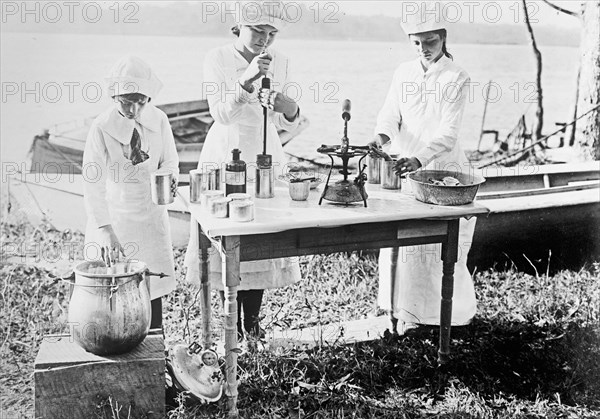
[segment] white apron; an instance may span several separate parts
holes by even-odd
[[[255,90],[253,96],[241,92],[237,81],[249,65],[231,44],[208,52],[205,62],[205,83],[220,87],[221,91],[207,96],[211,114],[215,120],[207,135],[201,154],[198,168],[221,167],[223,173],[225,164],[233,159],[231,151],[235,148],[241,150],[241,159],[247,163],[247,193],[254,195],[254,182],[257,155],[263,151],[263,109],[256,97],[261,81],[255,82]],[[240,263],[241,279],[240,290],[277,288],[293,284],[300,279],[299,265],[296,259],[284,258]],[[269,122],[267,134],[267,153],[272,155],[276,180],[285,171],[286,160],[277,129],[293,130],[299,121],[288,122],[282,114],[269,111]],[[190,239],[185,257],[186,275],[187,280],[195,284],[199,284],[201,271],[198,250],[197,223],[192,220]],[[272,76],[272,89],[279,91],[288,80],[288,59],[273,50],[269,52],[274,56],[271,64]],[[212,288],[222,290],[221,257],[213,247],[209,252],[209,276]]]
[[[458,142],[458,132],[468,94],[468,75],[446,57],[442,57],[425,74],[418,60],[403,64],[397,69],[385,103],[379,115],[375,133],[387,134],[392,141],[387,152],[404,157],[418,157],[425,169],[469,172],[472,168]],[[382,309],[391,311],[396,318],[408,323],[439,324],[442,276],[441,243],[400,248],[395,275],[394,296],[391,295],[391,249],[382,249],[379,258],[379,281],[378,304]],[[452,325],[460,325],[468,323],[476,313],[476,300],[473,282],[466,265],[476,221],[473,217],[469,222],[461,218],[459,234],[459,259],[455,266]],[[458,96],[452,96],[457,90],[461,92]]]
[[[108,132],[121,131],[110,129],[110,116],[100,124],[94,124],[88,137],[84,162],[84,167],[91,162],[100,163],[102,169],[107,175],[97,182],[84,182],[84,196],[88,213],[88,221],[85,238],[85,256],[87,260],[100,260],[100,250],[97,244],[98,224],[103,225],[108,220],[125,251],[127,259],[143,261],[152,272],[168,274],[166,278],[151,277],[149,283],[151,300],[169,294],[176,286],[173,251],[167,207],[154,204],[151,197],[151,173],[161,168],[174,169],[176,177],[177,158],[174,141],[170,131],[167,118],[162,113],[153,116],[163,118],[162,123],[150,123],[146,126],[136,125],[142,139],[142,150],[147,151],[150,158],[134,167],[123,152],[123,145],[97,125],[109,126]],[[100,216],[93,214],[105,204],[108,211],[108,218],[103,222],[96,221]],[[158,109],[148,108],[144,110],[149,118]]]

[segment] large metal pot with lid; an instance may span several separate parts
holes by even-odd
[[[164,275],[150,273],[143,262],[119,262],[108,268],[101,260],[79,263],[74,269],[73,291],[69,303],[68,318],[74,340],[87,351],[99,355],[121,354],[130,351],[143,341],[148,334],[151,316],[151,309],[148,282],[149,275]]]

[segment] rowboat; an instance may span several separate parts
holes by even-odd
[[[41,135],[35,137],[30,150],[31,164],[28,172],[39,173],[56,173],[81,174],[85,141],[94,117],[58,124],[47,130]],[[201,149],[208,131],[213,122],[206,99],[168,104],[156,105],[168,116],[172,129],[180,162],[180,173],[186,174],[197,166]],[[298,127],[294,132],[280,131],[279,135],[284,146],[308,126],[308,120],[303,116]]]
[[[586,163],[541,165],[486,168],[483,173],[486,179],[477,196],[477,201],[490,209],[487,217],[478,217],[468,262],[470,269],[484,269],[495,266],[499,268],[512,267],[535,274],[567,268],[577,269],[587,262],[600,260],[600,161]]]

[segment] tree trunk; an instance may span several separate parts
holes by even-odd
[[[581,62],[581,71],[579,85],[578,115],[584,113],[600,104],[600,0],[590,0],[582,3]],[[585,160],[600,160],[600,109],[596,109],[577,123],[576,139]]]
[[[542,74],[542,56],[537,44],[530,21],[527,6],[527,0],[522,0],[522,4],[525,18],[525,22],[530,36],[532,46],[536,60],[537,68],[536,75],[537,97],[537,102],[536,117],[533,128],[533,138],[534,142],[539,140],[542,136],[544,112],[543,103],[543,91],[541,82]]]

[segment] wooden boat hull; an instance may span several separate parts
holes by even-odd
[[[468,266],[471,271],[494,267],[502,269],[512,267],[532,274],[565,269],[578,269],[586,263],[600,260],[600,202],[589,202],[557,207],[546,207],[507,212],[493,213],[486,217],[478,217],[471,250],[468,259]],[[596,188],[595,193],[600,193]]]
[[[518,168],[495,168],[487,173],[486,182],[481,188],[477,200],[490,209],[489,215],[478,219],[468,260],[468,268],[481,270],[495,266],[499,268],[513,267],[532,274],[569,268],[578,269],[585,263],[600,260],[600,162],[537,166]]]

